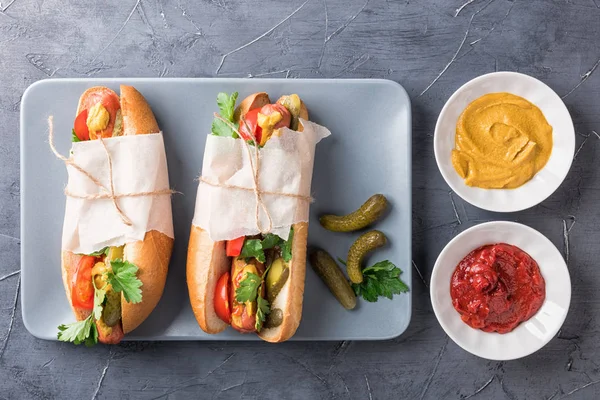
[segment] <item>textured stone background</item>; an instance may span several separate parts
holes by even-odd
[[[590,399],[600,397],[599,296],[598,201],[600,197],[600,169],[596,164],[600,150],[600,0],[468,0],[440,0],[400,1],[370,0],[247,1],[241,0],[184,1],[154,0],[70,1],[48,0],[5,0],[0,3],[0,375],[0,399],[35,398],[255,398],[450,399],[454,398],[511,399]],[[114,347],[79,348],[66,344],[36,340],[22,326],[19,301],[19,116],[21,95],[26,87],[37,80],[53,77],[164,76],[218,76],[244,77],[319,78],[388,78],[403,84],[413,101],[413,253],[415,273],[413,322],[403,336],[388,342],[290,343],[275,346],[262,343],[129,343]],[[475,209],[450,192],[434,162],[432,138],[436,118],[446,99],[462,84],[478,75],[497,70],[519,71],[540,78],[563,97],[575,122],[577,148],[572,170],[559,190],[541,205],[520,213],[503,215]],[[572,309],[560,334],[538,353],[516,362],[489,362],[470,355],[450,341],[436,321],[430,305],[427,284],[436,256],[452,236],[477,223],[493,219],[515,220],[529,225],[547,235],[567,258],[573,285]]]

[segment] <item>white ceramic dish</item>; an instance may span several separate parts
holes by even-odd
[[[565,320],[569,308],[571,296],[571,283],[567,266],[558,250],[547,238],[537,231],[524,225],[512,222],[488,222],[473,227],[463,232],[453,239],[441,252],[433,269],[430,289],[432,305],[436,316],[443,329],[454,342],[467,351],[480,357],[493,360],[509,360],[524,357],[540,349],[556,335]],[[508,334],[489,333],[472,328],[462,321],[459,314],[453,307],[450,292],[450,279],[457,265],[471,251],[483,245],[503,242],[515,245],[529,254],[538,264],[546,285],[546,298],[540,310],[529,320],[520,324],[517,328]]]
[[[490,211],[505,212],[519,211],[537,205],[551,195],[560,185],[568,173],[573,159],[575,147],[574,126],[568,110],[558,95],[544,83],[530,76],[513,72],[495,72],[478,77],[466,83],[451,96],[441,111],[435,128],[434,141],[434,148],[436,160],[441,173],[448,184],[456,194],[471,204]],[[467,186],[454,169],[451,160],[451,152],[455,146],[456,122],[467,105],[481,96],[492,92],[508,92],[522,97],[539,107],[553,129],[553,148],[551,156],[546,166],[527,183],[517,189],[484,189]]]

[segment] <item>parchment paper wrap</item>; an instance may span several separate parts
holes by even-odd
[[[273,136],[260,151],[259,189],[268,192],[295,194],[310,197],[315,148],[318,142],[331,134],[327,128],[308,121],[300,120],[304,127],[304,132],[297,132],[286,128],[282,129],[281,136]],[[256,199],[254,191],[212,186],[200,181],[198,189],[193,224],[207,231],[213,241],[227,240],[260,233],[256,220]],[[247,151],[242,140],[208,135],[203,162],[202,177],[214,184],[223,184],[254,189],[253,173]],[[263,194],[262,199],[268,210],[273,222],[271,232],[287,240],[290,228],[293,224],[308,221],[310,202],[302,199],[270,194]],[[259,208],[260,227],[269,227],[268,218],[263,209]],[[254,158],[254,148],[250,147],[251,153]]]
[[[67,196],[62,241],[63,250],[68,250],[78,254],[88,254],[107,246],[119,246],[129,242],[143,240],[146,232],[156,230],[174,239],[170,196],[165,194],[153,196],[125,197],[117,199],[118,203],[125,215],[133,222],[132,226],[127,226],[117,212],[111,199],[80,199]],[[169,189],[168,171],[162,133],[126,136],[104,139],[112,160],[115,194],[136,193]],[[105,187],[110,187],[108,159],[102,143],[98,140],[72,143],[72,155],[74,162],[98,179]],[[106,192],[87,177],[67,164],[68,178],[67,190],[78,195],[94,195]]]

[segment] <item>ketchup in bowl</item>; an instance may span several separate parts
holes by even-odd
[[[451,295],[453,306],[460,314],[463,321],[471,327],[488,332],[508,333],[515,329],[520,323],[528,320],[539,310],[545,299],[545,282],[538,265],[527,253],[515,246],[503,243],[481,246],[470,253],[458,264],[451,278]]]

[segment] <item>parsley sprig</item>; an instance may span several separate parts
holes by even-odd
[[[257,301],[257,308],[256,321],[255,328],[257,332],[260,332],[268,314],[270,314],[270,305],[268,301],[260,296],[258,296]]]
[[[239,258],[256,258],[259,262],[264,263],[266,260],[264,249],[261,239],[245,239]]]
[[[67,325],[60,325],[59,327],[58,340],[66,342],[71,342],[77,345],[84,343],[88,348],[96,344],[98,340],[98,332],[91,314],[84,320]]]
[[[99,319],[101,316],[104,302],[106,294],[106,290],[97,288],[94,282],[94,297],[93,310],[87,318],[81,321],[66,325],[63,324],[58,327],[59,332],[57,336],[60,341],[68,342],[72,342],[76,345],[84,343],[88,348],[98,343],[98,331],[93,319]]]
[[[241,281],[239,286],[236,290],[235,297],[237,302],[242,303],[250,301],[255,301],[258,295],[258,290],[262,282],[261,277],[256,274],[249,272],[247,272],[243,280]]]
[[[283,260],[287,262],[291,261],[292,255],[292,248],[294,233],[293,227],[292,227],[289,234],[288,239],[287,241],[283,242],[282,246],[281,247]]]
[[[240,254],[240,258],[256,258],[259,262],[263,263],[266,261],[265,250],[271,249],[278,246],[281,250],[283,261],[289,262],[292,257],[292,247],[294,232],[292,227],[286,242],[277,235],[270,233],[264,236],[263,240],[257,239],[247,239],[245,241]]]
[[[355,294],[370,302],[376,302],[380,296],[392,299],[394,294],[401,294],[409,291],[408,286],[400,278],[402,271],[391,262],[388,259],[377,263],[363,270],[363,282],[359,284],[352,284]]]
[[[88,347],[92,346],[98,342],[98,331],[94,320],[99,320],[102,316],[102,312],[106,297],[106,289],[108,285],[111,285],[114,291],[122,293],[128,303],[139,303],[142,299],[141,287],[142,283],[136,275],[138,267],[128,261],[119,259],[110,260],[111,269],[107,270],[105,274],[107,284],[101,288],[96,287],[93,277],[92,282],[94,286],[94,302],[93,309],[89,316],[84,320],[66,325],[63,324],[58,327],[58,340],[66,342],[71,342],[77,345],[84,343]],[[108,252],[108,247],[90,255],[99,256]]]
[[[217,94],[217,104],[222,118],[229,121],[237,130],[238,126],[234,121],[234,117],[235,106],[238,96],[238,92],[235,92],[230,95],[222,92]],[[225,122],[216,117],[212,124],[212,134],[219,136],[238,138],[237,133]]]
[[[137,278],[136,274],[139,268],[126,260],[117,259],[111,261],[111,270],[107,271],[107,279],[109,283],[116,292],[122,292],[125,299],[128,303],[136,304],[142,301],[142,294],[141,290],[142,282]]]
[[[256,331],[260,332],[268,314],[270,313],[270,303],[259,294],[262,292],[262,287],[264,284],[264,279],[270,268],[270,265],[261,276],[253,273],[247,272],[243,280],[240,282],[240,286],[236,289],[235,298],[238,303],[251,302],[257,301],[257,307],[255,327]]]

